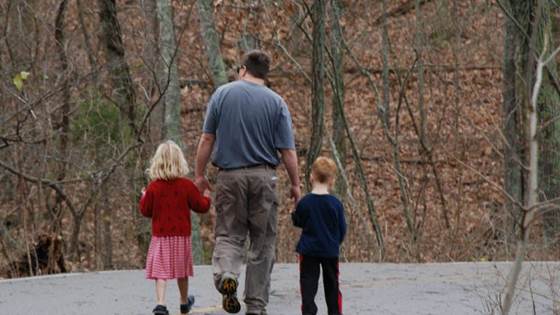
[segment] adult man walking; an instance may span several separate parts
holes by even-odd
[[[290,194],[296,203],[300,197],[298,166],[290,114],[286,104],[280,96],[264,85],[270,66],[270,57],[262,51],[256,50],[244,54],[238,73],[240,80],[226,84],[217,89],[210,100],[204,125],[196,156],[195,181],[201,190],[208,187],[208,180],[203,176],[212,151],[212,162],[219,170],[217,177],[215,203],[216,208],[215,245],[213,256],[214,280],[217,289],[223,296],[223,308],[230,313],[240,312],[240,305],[237,297],[238,277],[245,258],[245,241],[248,233],[250,245],[247,255],[247,263],[244,301],[247,307],[247,314],[261,315],[266,314],[270,285],[270,276],[274,262],[277,226],[276,169],[281,159],[287,170],[291,183]]]

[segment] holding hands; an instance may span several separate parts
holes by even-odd
[[[198,189],[202,192],[205,197],[211,198],[211,194],[212,188],[207,178],[203,176],[199,176],[195,178],[194,182]]]
[[[292,185],[290,189],[290,195],[289,197],[294,201],[294,205],[295,207],[301,198],[301,191],[299,183],[298,185]]]
[[[208,189],[207,189],[203,191],[203,196],[208,197],[206,198],[211,198],[211,191]]]

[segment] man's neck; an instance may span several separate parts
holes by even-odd
[[[319,183],[315,183],[313,186],[312,193],[315,194],[324,195],[329,194],[328,186],[327,184]]]
[[[241,79],[243,80],[252,83],[254,83],[260,85],[265,85],[265,80],[251,76],[252,75],[247,75]]]

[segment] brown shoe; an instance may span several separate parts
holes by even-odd
[[[237,313],[241,310],[241,306],[237,298],[236,294],[238,286],[238,282],[235,278],[227,277],[223,277],[220,283],[219,287],[219,291],[223,296],[222,306],[225,311],[229,313]]]

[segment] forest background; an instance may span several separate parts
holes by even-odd
[[[554,0],[397,0],[312,0],[182,0],[2,0],[0,4],[0,268],[4,277],[65,271],[142,268],[150,235],[150,221],[140,216],[137,205],[141,190],[148,182],[145,170],[157,145],[165,138],[180,142],[192,167],[208,99],[215,88],[231,79],[243,53],[257,47],[271,54],[273,62],[268,85],[285,98],[292,115],[303,183],[310,163],[320,154],[336,159],[339,170],[335,193],[344,201],[349,231],[342,248],[341,260],[356,262],[430,262],[508,260],[514,258],[516,241],[527,232],[527,258],[538,260],[560,260],[560,216],[557,211],[541,211],[531,223],[530,232],[525,223],[529,170],[528,115],[540,57],[550,55],[560,42],[560,5]],[[539,201],[560,198],[560,99],[556,58],[547,63],[538,95]],[[278,262],[296,262],[295,243],[299,233],[288,217],[294,206],[287,197],[289,184],[285,172],[280,167],[278,239],[276,253]],[[193,220],[196,262],[208,263],[212,254],[214,211]],[[209,170],[209,177],[215,179],[216,169]]]

